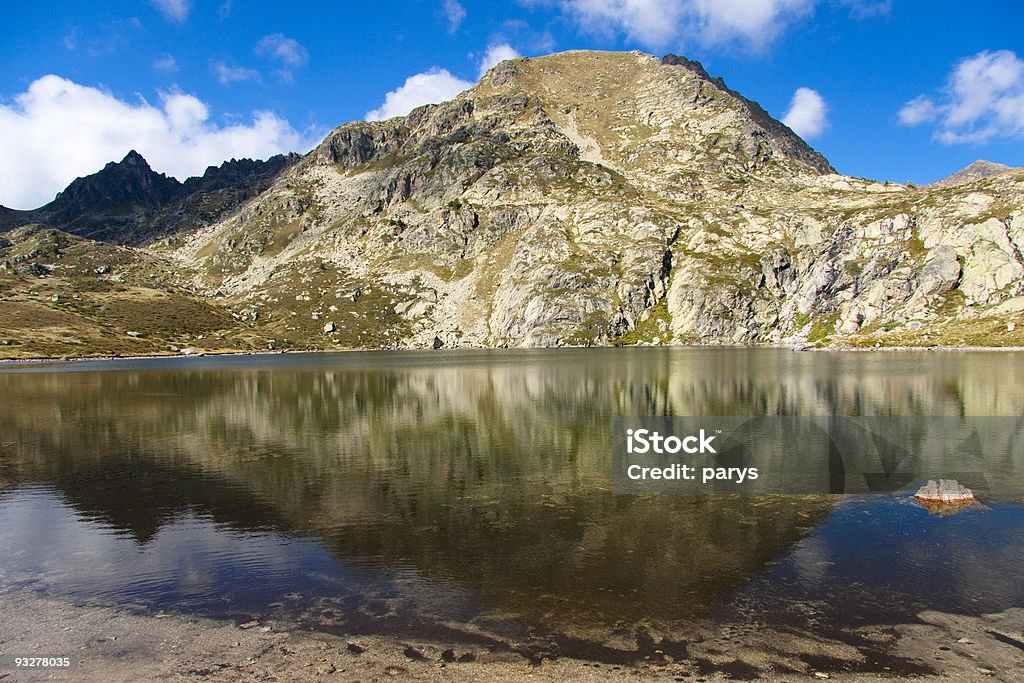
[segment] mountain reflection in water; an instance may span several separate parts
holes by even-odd
[[[974,565],[932,563],[920,574],[915,553],[936,553],[935,546],[891,545],[886,539],[911,527],[945,551],[969,549],[979,559],[991,544],[999,570],[1022,575],[1022,509],[1014,502],[939,530],[926,513],[893,512],[891,499],[851,502],[867,521],[853,525],[846,498],[823,496],[612,496],[610,480],[610,423],[615,415],[1015,415],[1024,407],[1024,353],[801,353],[762,349],[607,349],[603,350],[350,354],[146,361],[17,367],[0,374],[0,573],[6,585],[25,584],[74,598],[236,616],[285,609],[314,626],[365,632],[475,634],[537,629],[603,640],[616,630],[684,625],[733,603],[766,612],[786,594],[828,601],[807,577],[818,571],[837,583],[862,581],[863,604],[909,595],[908,607],[929,606],[929,586],[956,584],[955,572],[978,572]],[[1001,608],[1024,596],[1019,582],[1003,581],[982,601],[947,596],[951,609]],[[868,570],[846,538],[868,547],[895,578]],[[830,619],[864,617],[852,604]],[[808,557],[828,568],[808,572]],[[895,530],[886,519],[906,520]]]

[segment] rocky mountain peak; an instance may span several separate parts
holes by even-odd
[[[480,82],[450,102],[420,107],[406,116],[379,122],[354,122],[337,127],[310,156],[309,163],[354,170],[371,168],[396,170],[408,160],[427,157],[431,169],[448,166],[449,176],[469,176],[456,188],[460,191],[495,164],[503,165],[512,158],[540,154],[566,161],[590,163],[629,178],[630,182],[682,197],[701,193],[693,186],[729,182],[748,175],[790,177],[835,173],[828,161],[760,106],[728,88],[722,79],[711,77],[700,63],[674,54],[661,59],[645,54],[576,50],[541,57],[509,59],[490,70]],[[455,188],[449,183],[430,196],[435,200]]]
[[[140,208],[152,207],[168,201],[178,190],[180,183],[175,179],[153,171],[146,160],[137,152],[132,150],[119,162],[110,162],[97,173],[76,179],[45,208],[48,212],[64,218],[96,211],[107,213],[131,213]]]
[[[203,176],[190,178],[183,182],[153,170],[143,156],[132,149],[118,162],[109,162],[98,172],[75,180],[50,203],[32,211],[13,211],[0,208],[0,229],[34,223],[105,241],[140,243],[183,229],[211,223],[246,200],[266,189],[277,176],[300,158],[297,154],[277,155],[267,160],[235,159],[208,168]]]
[[[138,167],[147,171],[151,170],[150,166],[143,156],[133,149],[132,148],[118,164],[122,166]],[[107,164],[109,166],[115,164]]]
[[[669,53],[664,56],[661,60],[662,64],[673,66],[682,66],[690,70],[696,74],[701,78],[708,81],[717,81],[724,89],[724,81],[720,78],[714,79],[710,76],[701,62],[697,60],[691,60],[685,57]]]
[[[640,164],[647,170],[692,172],[700,168],[706,172],[733,174],[779,172],[785,175],[806,173],[835,173],[828,161],[753,101],[728,88],[721,78],[711,77],[700,62],[671,54],[660,59],[640,52],[569,51],[538,58],[515,60],[499,68],[469,93],[477,97],[495,89],[506,93],[525,91],[534,95],[557,127],[585,151],[589,147],[612,167],[631,169]]]
[[[968,182],[1003,173],[1014,169],[1010,166],[983,160],[977,160],[964,168],[950,175],[931,184],[934,187],[946,187]]]

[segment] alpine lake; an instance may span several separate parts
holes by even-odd
[[[704,629],[726,624],[738,642],[767,627],[840,639],[870,652],[868,668],[913,674],[913,665],[893,660],[849,634],[915,621],[923,610],[978,616],[1024,607],[1024,502],[1011,496],[991,499],[954,515],[930,514],[901,492],[880,495],[612,494],[610,441],[613,417],[626,415],[863,416],[877,415],[1024,416],[1024,353],[1012,351],[796,352],[780,348],[670,348],[365,352],[10,364],[0,368],[0,593],[26,590],[80,604],[115,606],[144,613],[169,612],[236,620],[276,619],[317,631],[426,639],[515,652],[532,661],[558,656],[625,665],[666,652],[680,658]]]

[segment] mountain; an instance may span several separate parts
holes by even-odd
[[[235,209],[244,201],[264,191],[278,174],[298,159],[298,155],[277,155],[265,161],[230,160],[217,167],[209,167],[203,176],[190,178],[183,183],[154,171],[140,154],[133,149],[119,162],[111,162],[95,174],[76,179],[49,204],[32,211],[15,211],[7,209],[0,213],[0,227],[15,227],[19,225],[38,224],[98,240],[117,243],[142,244],[170,233],[212,223],[226,213]]]
[[[142,247],[119,252],[121,276],[141,287],[188,297],[182,311],[203,305],[204,332],[173,334],[174,324],[140,330],[150,342],[131,342],[150,352],[184,344],[207,349],[604,345],[642,343],[774,343],[840,345],[1024,344],[1021,240],[1024,229],[1024,171],[1013,171],[959,186],[918,188],[843,176],[797,135],[693,61],[672,55],[575,51],[502,62],[458,98],[383,122],[349,122],[333,130],[317,148],[266,180],[266,187],[209,220],[175,199],[161,205],[159,180],[129,186],[144,201],[177,209],[173,220],[129,220],[116,229]],[[19,280],[7,292],[82,287],[54,258],[29,257],[28,239],[14,233],[4,258]],[[97,325],[112,323],[80,306],[76,313]],[[110,212],[108,203],[82,215],[85,222]],[[111,275],[88,275],[91,287],[109,284]],[[43,278],[22,271],[33,263],[49,270]],[[13,335],[0,314],[0,335]],[[230,316],[223,325],[214,310]]]
[[[1003,173],[1014,169],[1004,164],[995,163],[983,160],[977,160],[966,167],[940,180],[936,181],[931,184],[932,187],[946,187],[976,180]]]

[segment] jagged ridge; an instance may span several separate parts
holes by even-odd
[[[208,167],[203,176],[190,178],[183,182],[152,170],[147,161],[134,149],[119,162],[111,162],[98,172],[75,180],[51,202],[35,210],[23,211],[4,210],[0,215],[0,228],[10,228],[33,223],[106,242],[141,244],[174,232],[213,222],[248,199],[265,190],[279,173],[299,159],[298,155],[277,155],[265,161],[255,161],[248,159],[226,161],[218,167]]]

